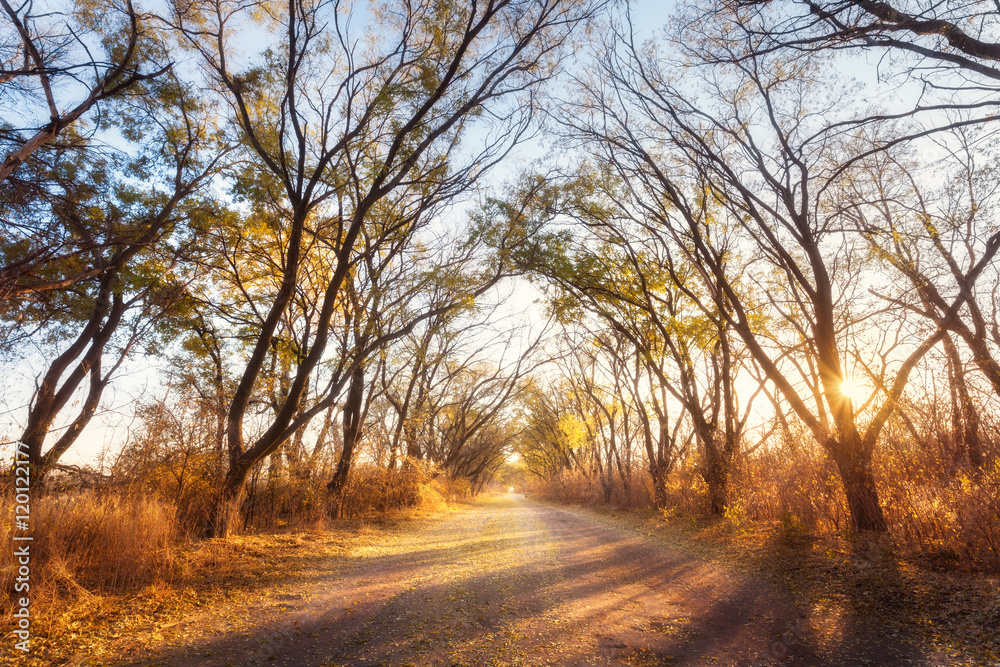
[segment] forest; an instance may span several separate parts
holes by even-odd
[[[177,575],[186,551],[222,541],[336,527],[404,510],[515,492],[538,501],[633,511],[743,531],[883,540],[906,559],[979,574],[1000,571],[1000,144],[1000,10],[996,3],[904,0],[685,0],[663,6],[639,0],[0,0],[0,358],[4,515],[0,536],[9,553],[31,540],[33,605],[139,588]],[[19,570],[2,561],[4,591],[14,590]],[[16,626],[16,592],[4,599],[5,620]]]

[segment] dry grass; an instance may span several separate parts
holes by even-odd
[[[175,509],[168,504],[155,498],[125,497],[86,492],[35,498],[31,504],[30,583],[32,653],[50,637],[85,637],[89,627],[100,623],[106,600],[131,596],[147,589],[163,589],[184,575],[184,564],[180,557]],[[0,625],[5,628],[13,627],[13,600],[10,596],[15,578],[14,559],[4,559],[0,574],[0,584],[6,594],[0,607]],[[8,522],[4,522],[0,546],[6,553],[13,553],[14,545]],[[5,516],[14,515],[9,496],[5,495],[0,507]]]
[[[389,540],[398,531],[419,529],[422,524],[435,520],[442,512],[417,507],[383,517],[342,521],[328,530],[238,535],[223,539],[184,541],[174,544],[174,562],[168,573],[170,578],[158,578],[130,589],[81,591],[72,596],[62,595],[33,604],[31,654],[15,656],[16,664],[34,667],[56,664],[102,664],[120,660],[127,655],[139,656],[144,647],[161,643],[164,635],[172,633],[186,620],[207,618],[220,608],[232,611],[216,621],[228,628],[230,623],[252,623],[261,604],[261,591],[278,584],[286,585],[310,577],[325,576],[341,558],[368,543]],[[14,652],[10,643],[0,647],[0,665]],[[3,622],[11,622],[8,614]]]
[[[391,470],[376,466],[360,466],[352,472],[344,492],[343,516],[351,518],[375,514],[384,514],[389,511],[406,507],[420,506],[424,503],[439,506],[443,504],[446,492],[450,495],[444,475],[436,475],[433,469],[418,462],[410,462],[399,469]]]
[[[874,472],[895,547],[909,558],[940,567],[1000,572],[1000,457],[984,470],[973,473],[924,450],[910,448],[885,448],[877,454]],[[849,526],[848,509],[836,467],[816,444],[808,442],[791,447],[759,451],[739,461],[732,475],[730,501],[723,523],[732,533],[775,527],[785,532],[819,536],[844,534]],[[701,517],[708,514],[707,489],[698,471],[696,460],[687,460],[669,475],[665,489],[667,517]],[[589,506],[604,504],[604,492],[596,476],[573,472],[548,480],[534,480],[528,488],[536,497]],[[648,475],[636,470],[628,493],[617,484],[608,504],[621,508],[648,508],[653,506]]]
[[[410,462],[392,471],[373,465],[358,465],[350,474],[343,492],[339,516],[344,519],[380,516],[409,507],[443,507],[447,502],[462,501],[472,494],[466,480],[452,480],[422,462]],[[244,506],[243,532],[256,532],[280,529],[322,529],[332,526],[333,502],[326,488],[329,475],[316,474],[307,479],[298,479],[288,476],[251,485],[250,492]]]
[[[902,553],[940,567],[1000,571],[1000,460],[975,474],[920,451],[882,451],[875,461],[875,475],[883,507],[891,528],[891,539]],[[819,535],[841,534],[849,525],[846,501],[834,466],[817,447],[801,447],[797,452],[762,453],[744,464],[735,476],[733,500],[726,518],[732,528],[741,530],[751,525],[778,525],[784,529]]]
[[[961,470],[952,476],[916,475],[908,480],[903,474],[902,465],[887,466],[880,481],[887,513],[897,539],[909,549],[939,566],[949,567],[953,565],[976,568],[987,568],[1000,571],[1000,459],[991,467],[976,474]]]
[[[87,492],[38,498],[31,506],[31,594],[35,604],[67,595],[86,595],[91,591],[126,591],[159,578],[169,578],[176,567],[175,546],[177,537],[174,508],[155,498],[124,498]],[[0,572],[0,584],[9,592],[15,574],[13,564],[6,561]],[[3,524],[2,547],[6,553],[12,553],[13,545],[8,521]],[[5,516],[13,516],[10,498],[5,497],[0,506]]]
[[[558,476],[548,480],[532,479],[523,485],[526,492],[542,499],[585,505],[604,504],[605,490],[598,478],[578,471],[565,471]],[[637,508],[650,507],[653,503],[652,486],[647,475],[638,471],[631,476],[627,490],[621,483],[620,479],[616,479],[612,486],[609,503],[613,506],[624,508]]]
[[[353,474],[345,495],[349,508],[345,521],[332,522],[324,481],[298,480],[258,490],[244,505],[247,533],[224,540],[193,540],[204,503],[185,489],[198,487],[196,475],[189,478],[189,487],[152,482],[155,491],[139,492],[137,483],[103,492],[79,491],[39,496],[31,504],[31,565],[32,653],[38,665],[66,653],[63,644],[90,652],[100,645],[103,651],[133,626],[181,616],[209,600],[239,588],[249,596],[261,582],[299,573],[309,562],[329,558],[343,551],[346,533],[369,532],[372,521],[390,524],[404,507],[408,517],[443,511],[448,501],[467,497],[469,488],[418,466],[392,472],[363,466]],[[13,627],[11,592],[16,574],[13,559],[4,559],[0,568],[0,585],[6,593],[0,608],[0,632]],[[11,521],[0,523],[0,549],[13,553]],[[0,512],[13,517],[11,493],[0,500]],[[166,490],[169,501],[159,493]]]
[[[81,656],[100,661],[100,657],[115,658],[141,641],[157,641],[159,628],[173,627],[179,620],[221,603],[243,605],[252,611],[261,586],[328,569],[330,560],[368,541],[383,539],[402,525],[415,526],[442,513],[444,505],[422,506],[380,516],[345,520],[323,530],[275,532],[213,540],[188,540],[176,532],[166,533],[156,527],[172,529],[168,504],[99,497],[87,494],[75,500],[61,497],[36,502],[38,514],[49,518],[32,528],[39,551],[33,551],[31,579],[32,611],[31,654],[12,656],[22,665],[62,664]],[[0,632],[6,634],[12,623],[10,600],[4,599]],[[144,552],[140,547],[144,540],[158,540],[165,547]],[[0,650],[0,665],[13,655],[10,642]],[[10,591],[11,570],[6,566],[2,572],[4,589]],[[65,518],[56,525],[48,521],[69,508]],[[2,548],[11,549],[10,534],[4,534]]]

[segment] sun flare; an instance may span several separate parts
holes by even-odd
[[[841,392],[853,402],[855,403],[864,398],[864,391],[851,377],[845,377],[841,384]]]

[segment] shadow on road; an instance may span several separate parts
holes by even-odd
[[[514,495],[492,497],[431,527],[373,549],[363,549],[337,564],[337,577],[316,578],[309,593],[280,599],[278,608],[261,609],[259,622],[247,633],[228,632],[144,657],[142,665],[544,665],[894,665],[927,664],[911,646],[886,639],[877,628],[865,627],[852,616],[821,609],[802,609],[774,586],[742,576],[631,532],[596,523],[579,515],[535,504]]]

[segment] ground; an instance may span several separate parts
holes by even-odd
[[[913,665],[993,664],[930,641],[931,633],[914,633],[885,614],[871,613],[863,605],[838,603],[835,594],[807,595],[778,577],[762,575],[760,565],[712,558],[639,517],[544,505],[512,493],[486,497],[430,519],[409,521],[387,529],[359,529],[347,540],[327,544],[324,558],[301,561],[290,576],[270,576],[267,550],[253,553],[260,577],[209,595],[210,603],[186,611],[171,622],[161,613],[152,628],[116,632],[70,657],[64,664],[205,666],[298,665]],[[820,581],[811,589],[828,591]]]

